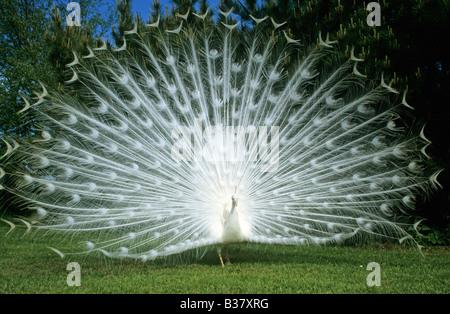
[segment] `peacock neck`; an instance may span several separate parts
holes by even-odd
[[[234,214],[236,206],[235,207],[235,203],[236,202],[232,201],[232,207],[230,211],[229,216],[230,217]]]
[[[232,206],[231,204],[231,207],[230,214],[227,216],[230,217],[234,215],[234,210],[235,212],[236,206],[234,205],[234,201]]]

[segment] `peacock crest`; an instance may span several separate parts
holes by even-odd
[[[257,25],[241,35],[229,18],[229,12],[221,12],[226,22],[215,25],[204,23],[205,15],[196,15],[197,23],[189,25],[184,15],[178,28],[162,29],[158,21],[137,32],[137,26],[125,33],[122,47],[111,49],[106,46],[89,47],[86,56],[73,52],[74,59],[67,67],[71,77],[67,82],[78,95],[47,90],[43,85],[35,103],[25,98],[24,116],[31,110],[44,121],[34,139],[23,143],[6,141],[7,149],[1,160],[2,188],[16,195],[18,204],[35,212],[33,228],[93,235],[82,250],[88,252],[101,252],[110,257],[126,257],[149,260],[207,246],[246,241],[258,243],[299,245],[336,243],[364,239],[409,239],[401,212],[408,213],[414,206],[415,194],[427,192],[438,185],[435,174],[423,163],[429,142],[422,131],[415,135],[402,122],[400,113],[409,108],[405,94],[395,90],[381,78],[381,83],[369,82],[357,69],[363,60],[356,58],[353,49],[349,60],[338,60],[334,51],[335,42],[320,35],[316,46],[309,49],[303,47],[272,19],[254,19]],[[131,44],[138,48],[131,53],[126,48]],[[266,31],[272,23],[273,31]]]

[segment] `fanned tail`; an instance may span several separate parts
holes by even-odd
[[[74,61],[67,65],[71,78],[66,82],[79,92],[79,97],[43,90],[33,105],[26,98],[24,112],[33,107],[45,125],[40,126],[40,135],[27,143],[6,142],[7,148],[2,158],[1,180],[9,179],[1,187],[14,194],[41,219],[40,229],[92,235],[92,240],[84,242],[86,252],[96,251],[112,257],[130,257],[148,260],[222,242],[221,213],[235,191],[239,194],[239,221],[244,241],[280,244],[318,244],[365,238],[403,239],[409,237],[398,209],[406,213],[414,206],[415,195],[436,185],[438,172],[431,174],[423,164],[425,149],[429,142],[422,133],[416,137],[405,131],[399,118],[400,108],[407,106],[405,96],[393,104],[396,91],[382,79],[379,86],[372,86],[357,69],[356,64],[363,61],[351,53],[351,58],[335,65],[333,47],[334,41],[320,37],[318,46],[309,50],[304,49],[271,18],[275,31],[267,34],[262,27],[267,19],[254,19],[258,25],[243,39],[236,31],[237,24],[193,27],[184,25],[188,12],[176,28],[164,32],[159,29],[159,21],[147,25],[149,32],[141,35],[136,27],[125,34],[122,47],[111,51],[105,47],[91,48],[86,56],[74,54]],[[138,44],[139,53],[129,54],[126,42]]]

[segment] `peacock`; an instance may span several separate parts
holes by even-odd
[[[42,83],[35,100],[23,96],[25,106],[19,113],[27,117],[31,111],[38,126],[32,139],[24,142],[4,138],[6,149],[1,158],[1,188],[13,194],[17,206],[34,212],[30,218],[19,218],[28,228],[78,236],[84,235],[79,253],[100,253],[113,258],[129,258],[147,261],[207,247],[216,247],[223,267],[222,248],[226,250],[226,263],[230,263],[226,245],[245,242],[275,245],[320,245],[334,243],[354,243],[367,240],[414,240],[408,229],[416,197],[439,187],[438,172],[428,166],[426,148],[430,143],[423,128],[415,130],[404,122],[403,115],[412,108],[407,101],[407,92],[398,91],[382,77],[379,81],[368,80],[360,71],[363,61],[352,49],[347,60],[338,57],[336,50],[337,42],[319,32],[317,44],[307,48],[272,18],[253,18],[255,25],[242,33],[230,14],[219,10],[224,22],[206,23],[205,16],[194,13],[178,14],[179,27],[166,29],[160,25],[160,18],[138,31],[137,25],[124,33],[121,47],[109,47],[105,44],[87,48],[86,55],[73,51],[73,61],[67,65],[68,77],[66,84],[77,93],[50,90]],[[195,15],[195,23],[188,23],[188,14]],[[126,45],[137,47],[132,54]]]

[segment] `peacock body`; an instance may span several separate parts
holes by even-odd
[[[92,235],[92,240],[84,243],[86,252],[101,252],[110,257],[128,257],[149,260],[207,246],[247,241],[257,243],[307,245],[378,238],[405,240],[410,237],[399,211],[407,212],[414,207],[415,195],[438,185],[436,178],[423,163],[429,143],[422,131],[415,134],[402,124],[399,113],[408,106],[405,93],[401,94],[381,79],[381,85],[366,81],[358,69],[359,60],[352,51],[350,60],[335,61],[332,41],[319,36],[318,45],[307,52],[272,20],[275,29],[269,36],[261,29],[270,19],[255,20],[258,24],[243,37],[235,31],[237,24],[186,26],[183,15],[179,29],[161,30],[158,22],[147,25],[147,31],[138,33],[136,28],[125,33],[123,46],[117,49],[93,48],[85,56],[74,52],[74,61],[67,65],[72,77],[66,83],[79,92],[77,96],[49,91],[43,86],[34,104],[26,98],[22,115],[31,110],[43,121],[39,135],[29,142],[5,141],[7,149],[2,158],[2,188],[16,195],[19,205],[35,211],[33,228]],[[139,46],[132,54],[127,51],[127,42]]]

